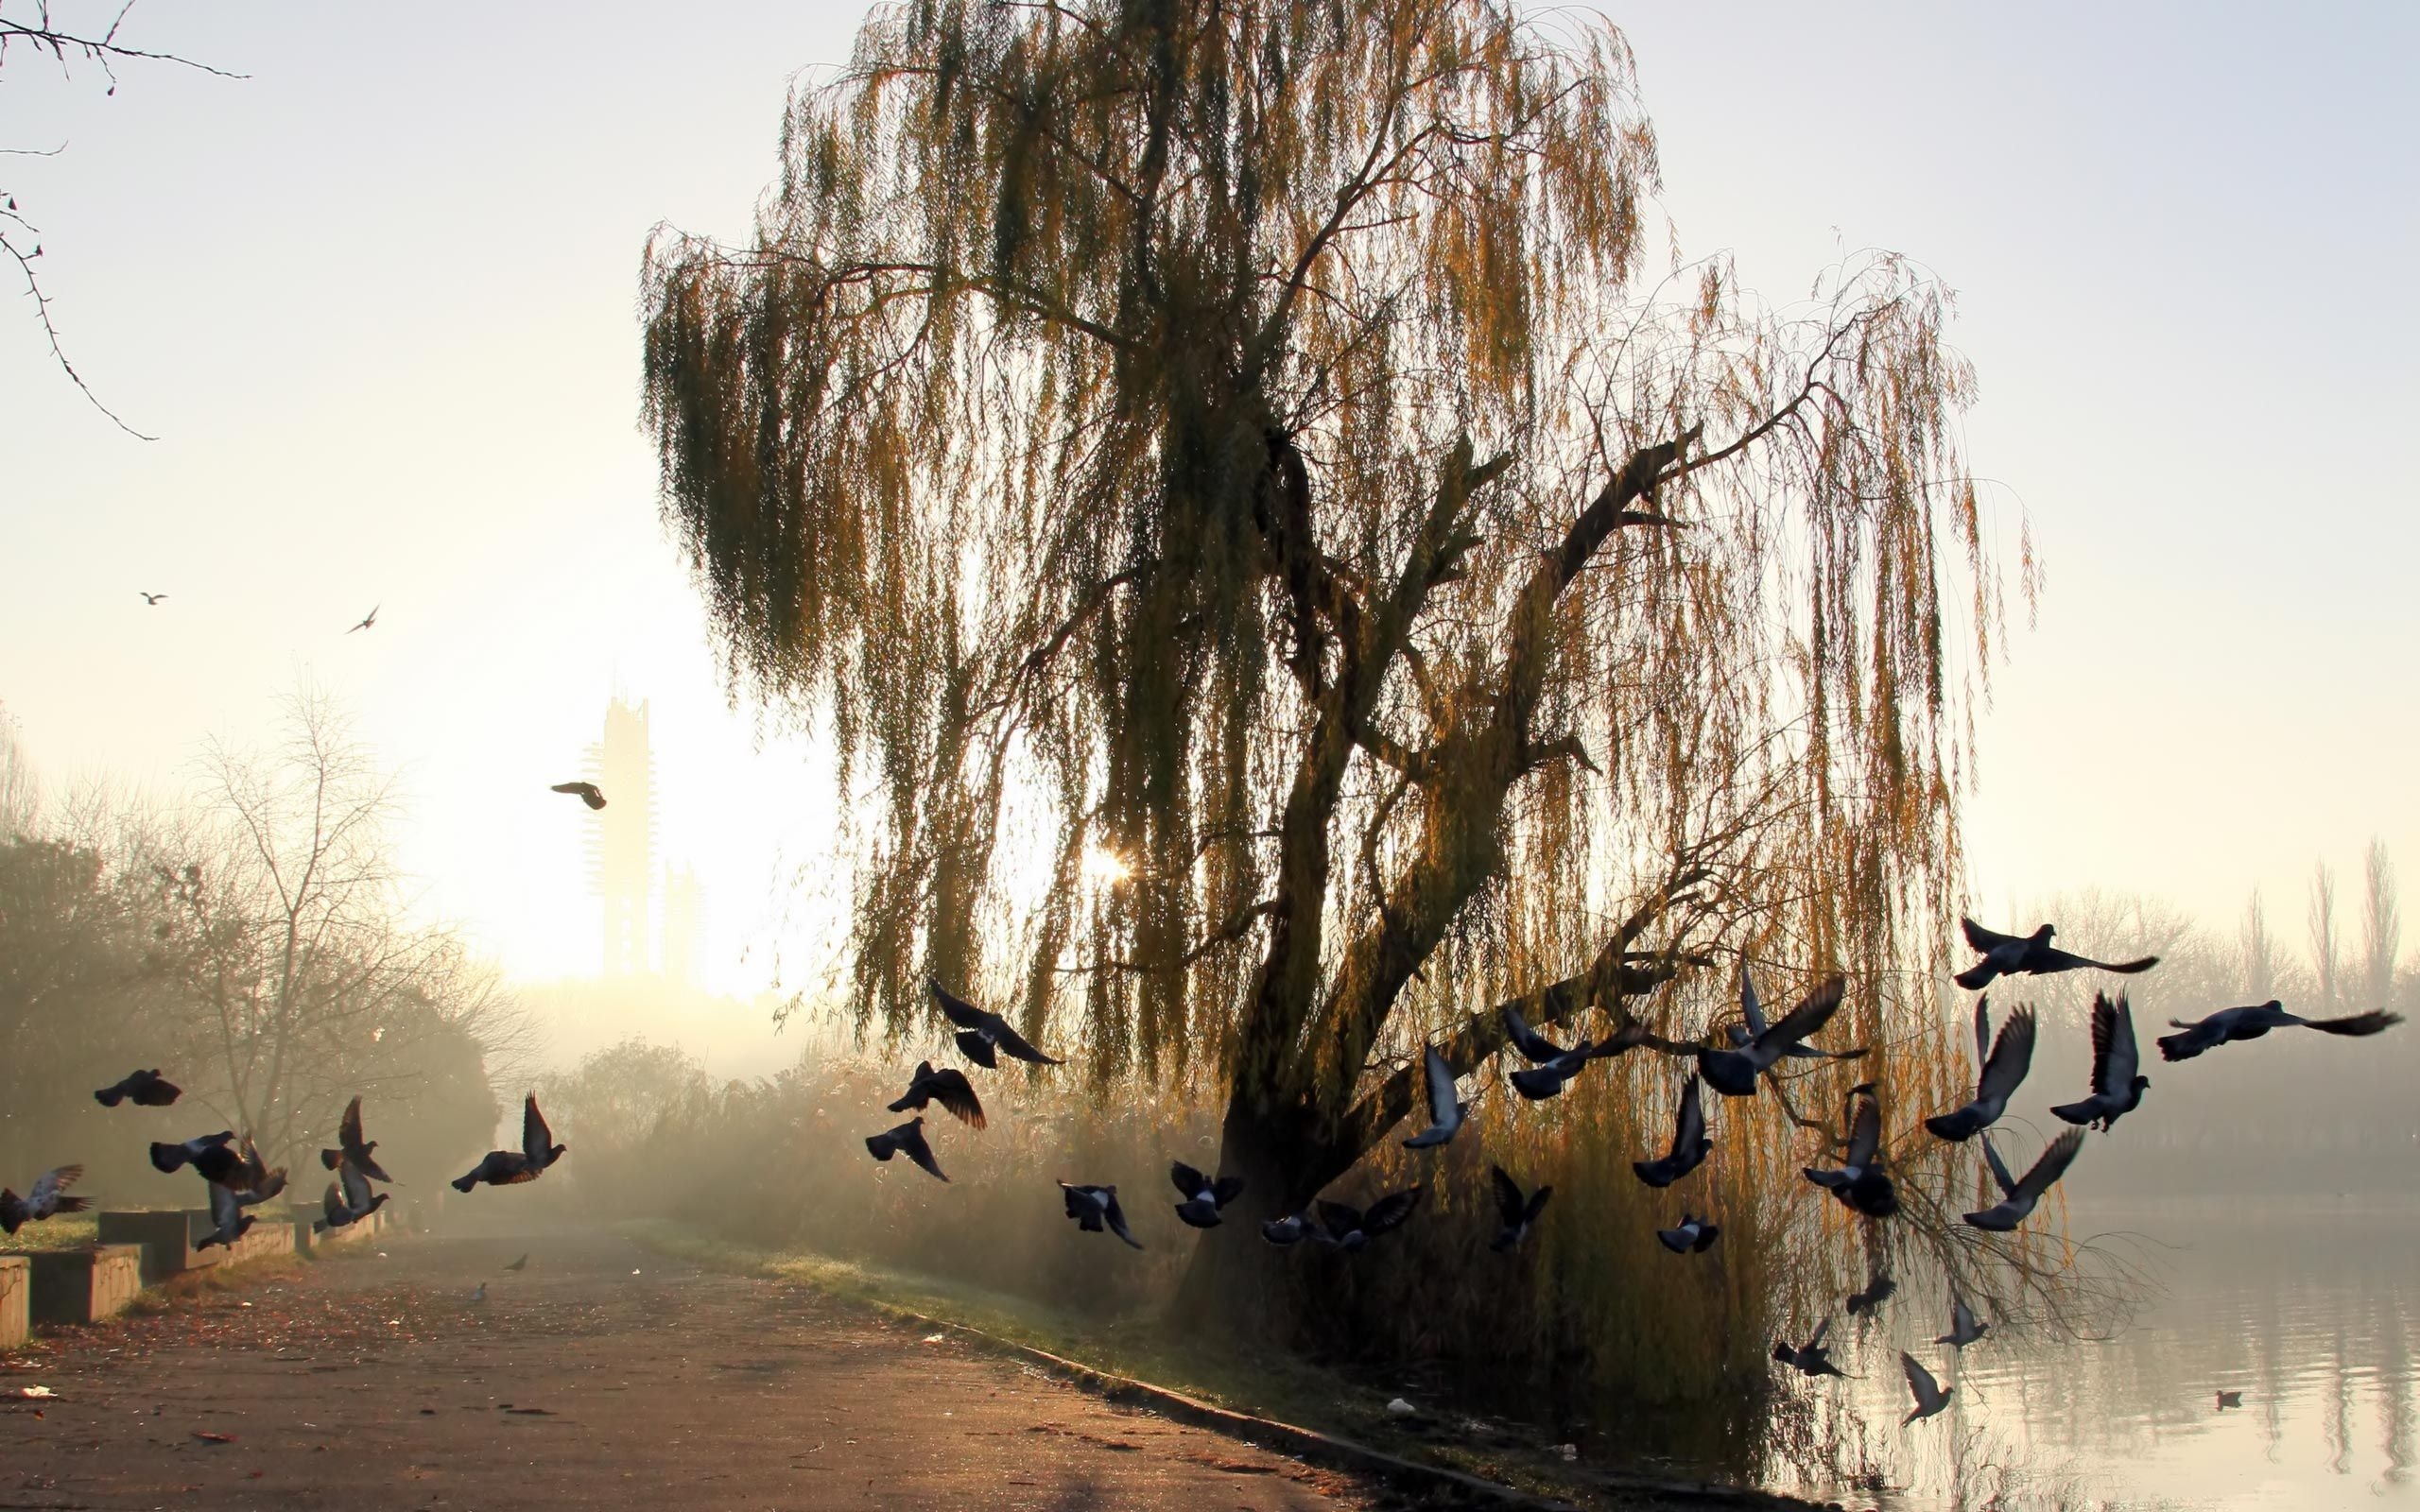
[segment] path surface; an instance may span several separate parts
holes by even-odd
[[[862,1314],[796,1286],[699,1270],[605,1234],[528,1239],[393,1240],[384,1259],[369,1249],[110,1326],[54,1333],[49,1350],[0,1372],[0,1508],[637,1509],[922,1507],[973,1509],[1370,1509],[1383,1503],[1367,1487],[1233,1440],[1103,1402],[1022,1365]],[[518,1276],[501,1266],[526,1248],[534,1258]],[[30,1383],[57,1391],[56,1400],[24,1400]],[[488,1299],[468,1300],[484,1277]]]

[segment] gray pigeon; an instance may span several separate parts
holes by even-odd
[[[1616,1056],[1639,1042],[1644,1033],[1634,1028],[1600,1042],[1584,1041],[1567,1050],[1544,1038],[1530,1026],[1517,1008],[1508,1006],[1502,1011],[1509,1040],[1531,1066],[1510,1073],[1505,1079],[1522,1097],[1534,1101],[1554,1098],[1591,1060]]]
[[[0,1187],[0,1230],[13,1236],[26,1223],[43,1220],[63,1212],[83,1211],[89,1205],[86,1198],[65,1195],[64,1191],[81,1177],[84,1168],[79,1164],[70,1164],[47,1171],[35,1179],[26,1197],[21,1198],[11,1190]]]
[[[1706,1158],[1713,1144],[1706,1135],[1702,1105],[1701,1077],[1691,1074],[1676,1108],[1674,1136],[1669,1154],[1657,1160],[1634,1161],[1634,1170],[1639,1178],[1652,1188],[1666,1188],[1696,1169]]]
[[[1270,1244],[1282,1247],[1291,1246],[1308,1238],[1325,1242],[1326,1236],[1315,1226],[1308,1214],[1291,1214],[1264,1222],[1261,1227],[1262,1235]]]
[[[1776,1063],[1789,1049],[1821,1031],[1840,1007],[1845,987],[1844,977],[1836,974],[1825,979],[1789,1014],[1737,1049],[1701,1049],[1698,1054],[1700,1069],[1707,1083],[1725,1096],[1749,1096],[1754,1094],[1758,1076]]]
[[[1239,1177],[1222,1177],[1214,1180],[1182,1160],[1171,1163],[1171,1180],[1185,1199],[1173,1206],[1177,1214],[1187,1226],[1199,1228],[1216,1228],[1221,1224],[1220,1209],[1236,1200],[1245,1188],[1244,1180]]]
[[[1374,1238],[1408,1222],[1424,1195],[1425,1187],[1417,1185],[1384,1195],[1364,1211],[1339,1202],[1321,1200],[1315,1205],[1329,1242],[1349,1253],[1357,1253]]]
[[[2010,936],[1988,930],[1969,919],[1962,919],[1962,927],[1969,945],[1982,956],[1975,966],[1953,977],[1961,987],[1971,990],[1982,988],[2000,975],[2047,974],[2089,968],[2128,975],[2147,971],[2159,962],[2155,955],[2120,963],[2102,962],[2050,946],[2055,928],[2046,922],[2029,936]]]
[[[986,1127],[986,1116],[977,1093],[963,1072],[952,1067],[936,1070],[929,1060],[921,1061],[913,1074],[909,1087],[900,1098],[888,1105],[889,1112],[922,1111],[930,1104],[938,1101],[946,1110],[977,1131]]]
[[[1895,1282],[1888,1274],[1877,1271],[1861,1291],[1851,1294],[1845,1299],[1845,1310],[1853,1318],[1877,1310],[1882,1303],[1896,1292]]]
[[[1676,1228],[1656,1230],[1658,1241],[1675,1254],[1702,1252],[1712,1246],[1720,1235],[1720,1229],[1708,1220],[1693,1217],[1685,1211]]]
[[[1989,1023],[1987,996],[1978,1000],[1975,1010],[1977,1052],[1980,1068],[1976,1097],[1957,1110],[1926,1119],[1926,1127],[1942,1140],[1961,1143],[1996,1123],[2005,1111],[2008,1100],[2029,1073],[2037,1035],[2036,1018],[2031,1007],[2019,1007],[2011,1014],[1985,1054]]]
[[[947,991],[937,980],[927,979],[932,997],[949,1021],[959,1027],[954,1040],[969,1060],[987,1069],[997,1069],[997,1052],[1037,1065],[1060,1065],[1065,1062],[1044,1054],[1028,1041],[998,1014],[981,1009]]]
[[[869,1152],[877,1161],[888,1162],[895,1154],[905,1154],[916,1165],[937,1178],[945,1182],[949,1179],[940,1167],[923,1131],[924,1118],[920,1116],[877,1135],[867,1137],[864,1142]]]
[[[1401,1142],[1407,1148],[1421,1149],[1439,1147],[1450,1142],[1460,1130],[1473,1103],[1457,1099],[1456,1079],[1441,1054],[1432,1045],[1424,1050],[1424,1063],[1430,1124],[1419,1133]]]
[[[498,1186],[523,1184],[536,1179],[567,1153],[567,1146],[553,1143],[551,1133],[531,1092],[525,1097],[522,1149],[490,1151],[473,1170],[451,1183],[457,1190],[466,1194],[481,1183]],[[354,1163],[348,1150],[339,1164]],[[375,1176],[374,1170],[365,1170],[365,1175]]]
[[[95,1090],[94,1096],[102,1107],[113,1108],[128,1100],[140,1107],[164,1107],[174,1105],[182,1090],[165,1079],[159,1071],[138,1069],[110,1087]]]
[[[1525,1197],[1516,1182],[1499,1166],[1491,1166],[1491,1178],[1501,1219],[1499,1231],[1491,1243],[1491,1248],[1500,1253],[1510,1251],[1523,1243],[1536,1224],[1553,1191],[1551,1185],[1542,1186]]]
[[[1943,1389],[1929,1371],[1910,1353],[1902,1351],[1901,1358],[1905,1374],[1914,1400],[1913,1408],[1903,1420],[1903,1427],[1944,1411],[1955,1388]]]
[[[2193,1058],[2207,1050],[2225,1043],[2262,1038],[2273,1028],[2303,1026],[2337,1036],[2360,1037],[2373,1036],[2403,1022],[2401,1015],[2378,1010],[2329,1019],[2309,1020],[2284,1010],[2276,999],[2264,1004],[2222,1009],[2194,1022],[2171,1019],[2171,1025],[2182,1032],[2161,1037],[2156,1040],[2164,1059],[2171,1062]]]
[[[1105,1228],[1129,1246],[1139,1250],[1145,1247],[1132,1235],[1118,1202],[1115,1186],[1074,1185],[1060,1180],[1067,1217],[1076,1221],[1081,1231],[1099,1232]]]
[[[1786,1341],[1777,1341],[1772,1351],[1774,1359],[1810,1376],[1829,1376],[1846,1379],[1846,1374],[1828,1359],[1828,1350],[1823,1342],[1828,1330],[1828,1316],[1818,1327],[1805,1345],[1793,1347]]]
[[[1977,1228],[2002,1232],[2014,1230],[2031,1212],[2041,1197],[2056,1183],[2075,1158],[2083,1140],[2083,1130],[2071,1128],[2050,1143],[2021,1180],[2013,1179],[1986,1136],[1982,1142],[1987,1166],[2006,1196],[2002,1202],[1987,1210],[1965,1214],[1964,1221]]]
[[[379,1165],[374,1157],[377,1141],[365,1141],[360,1095],[352,1098],[340,1118],[337,1148],[320,1150],[320,1159],[324,1168],[333,1171],[348,1161],[371,1179],[389,1184],[399,1184]]]
[[[2109,1129],[2118,1118],[2136,1108],[2151,1080],[2138,1074],[2139,1059],[2129,1003],[2122,994],[2114,1005],[2103,994],[2095,994],[2091,1030],[2094,1058],[2091,1075],[2092,1094],[2078,1102],[2052,1107],[2051,1113],[2069,1124]]]
[[[1899,1205],[1894,1185],[1882,1167],[1880,1156],[1881,1124],[1879,1108],[1871,1083],[1852,1087],[1848,1095],[1852,1109],[1842,1165],[1837,1168],[1804,1167],[1803,1174],[1810,1182],[1829,1190],[1841,1204],[1871,1218],[1885,1218],[1895,1214]]]
[[[1989,1325],[1982,1323],[1962,1296],[1952,1291],[1953,1317],[1950,1332],[1937,1338],[1932,1342],[1960,1349],[1981,1339],[1989,1331]]]
[[[1726,1035],[1733,1048],[1740,1049],[1748,1046],[1770,1027],[1762,1010],[1760,1001],[1754,988],[1747,961],[1743,957],[1740,969],[1740,998],[1742,1022],[1727,1028]],[[1784,1052],[1784,1058],[1802,1059],[1828,1058],[1844,1060],[1860,1058],[1868,1054],[1868,1048],[1861,1047],[1840,1051],[1832,1051],[1803,1043],[1789,1045]]]
[[[208,1184],[209,1209],[213,1224],[212,1232],[193,1243],[196,1251],[214,1246],[231,1246],[246,1233],[256,1221],[254,1215],[244,1211],[235,1192],[215,1181]]]
[[[313,1224],[314,1234],[347,1227],[367,1217],[386,1202],[392,1194],[372,1192],[365,1175],[348,1161],[339,1164],[337,1182],[330,1183],[323,1197],[323,1217]]]
[[[189,1164],[213,1183],[240,1187],[250,1179],[250,1172],[239,1153],[231,1147],[236,1136],[230,1130],[177,1143],[152,1142],[148,1147],[152,1165],[163,1174],[172,1174]]]
[[[285,1167],[269,1169],[248,1134],[241,1142],[241,1156],[246,1171],[245,1186],[236,1194],[239,1206],[253,1207],[283,1193],[287,1183],[287,1173]]]

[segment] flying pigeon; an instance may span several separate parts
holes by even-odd
[[[2242,1407],[2242,1390],[2231,1391],[2220,1391],[2216,1393],[2217,1410],[2221,1411]]]
[[[371,1179],[397,1185],[373,1158],[378,1142],[364,1140],[360,1098],[357,1094],[349,1103],[340,1120],[337,1149],[321,1149],[320,1158],[324,1168],[334,1171],[342,1163],[350,1162]],[[527,1134],[529,1111],[525,1110],[525,1138]]]
[[[2031,1007],[2019,1007],[2008,1017],[1985,1054],[1989,1024],[1987,996],[1978,1000],[1975,1010],[1977,1053],[1980,1068],[1976,1097],[1957,1110],[1926,1119],[1926,1127],[1942,1140],[1961,1143],[1996,1123],[2005,1110],[2008,1100],[2029,1073],[2037,1035],[2036,1018]]]
[[[1626,1030],[1601,1042],[1584,1041],[1567,1050],[1544,1038],[1530,1026],[1517,1008],[1508,1006],[1502,1011],[1508,1039],[1521,1056],[1532,1064],[1528,1068],[1512,1072],[1506,1079],[1519,1094],[1531,1101],[1556,1097],[1590,1060],[1619,1055],[1644,1038],[1641,1029]]]
[[[1980,989],[2000,975],[2047,974],[2091,968],[2127,975],[2147,971],[2158,963],[2158,956],[2147,956],[2128,962],[2111,963],[2078,955],[2049,944],[2056,929],[2046,922],[2030,936],[2008,936],[1985,929],[1967,918],[1961,920],[1967,943],[1983,957],[1974,966],[1953,977],[1962,988]]]
[[[1419,1133],[1401,1142],[1406,1148],[1420,1149],[1439,1147],[1450,1142],[1460,1130],[1472,1105],[1471,1101],[1458,1101],[1455,1076],[1434,1045],[1424,1050],[1424,1063],[1430,1124]]]
[[[2051,1108],[2052,1114],[2070,1124],[2109,1129],[2118,1118],[2136,1108],[2151,1080],[2138,1074],[2139,1057],[2129,1005],[2122,993],[2114,1005],[2103,994],[2095,994],[2091,1028],[2094,1058],[2091,1075],[2092,1094],[2081,1101]]]
[[[585,782],[569,782],[550,785],[550,792],[578,796],[591,811],[602,810],[607,805],[607,799],[596,783]]]
[[[937,980],[928,980],[929,990],[943,1013],[960,1030],[954,1036],[959,1048],[971,1061],[987,1069],[997,1069],[995,1051],[1032,1064],[1060,1065],[1064,1061],[1045,1055],[1023,1038],[1000,1015],[981,1009],[947,991]]]
[[[147,607],[155,607],[169,595],[164,592],[156,593],[144,591],[138,591],[139,595],[145,599]]]
[[[1066,1217],[1076,1221],[1081,1231],[1099,1232],[1105,1228],[1129,1246],[1139,1250],[1145,1247],[1132,1234],[1117,1200],[1115,1186],[1073,1185],[1061,1180]]]
[[[250,1172],[239,1153],[231,1147],[235,1136],[231,1130],[177,1143],[151,1142],[148,1151],[154,1168],[167,1175],[190,1165],[215,1184],[239,1188],[250,1179]]]
[[[1825,979],[1780,1022],[1770,1025],[1739,1049],[1700,1049],[1699,1067],[1706,1082],[1726,1096],[1750,1096],[1755,1092],[1757,1076],[1774,1064],[1793,1046],[1820,1032],[1839,1009],[1844,990],[1844,978],[1836,974]]]
[[[2013,1180],[1986,1135],[1983,1141],[1984,1155],[1992,1175],[2006,1195],[2005,1200],[1988,1210],[1965,1214],[1964,1222],[1976,1228],[1999,1232],[2012,1231],[2031,1212],[2043,1194],[2057,1181],[2076,1157],[2084,1137],[2082,1129],[2070,1129],[2048,1145],[2022,1180]]]
[[[935,1177],[945,1182],[949,1179],[940,1167],[923,1131],[924,1118],[920,1115],[904,1124],[865,1139],[866,1149],[878,1161],[887,1162],[896,1154],[905,1154],[917,1166]]]
[[[1903,1420],[1903,1426],[1937,1414],[1945,1409],[1955,1388],[1944,1389],[1927,1369],[1910,1353],[1902,1351],[1901,1358],[1904,1371],[1914,1400],[1914,1407]]]
[[[900,1098],[887,1106],[890,1112],[921,1111],[936,1100],[948,1111],[976,1130],[986,1128],[986,1116],[977,1093],[963,1072],[952,1067],[936,1070],[928,1060],[920,1062],[913,1074],[908,1089]]]
[[[239,1206],[253,1207],[283,1193],[287,1183],[287,1173],[285,1167],[269,1169],[248,1134],[241,1142],[240,1156],[245,1167],[245,1184],[236,1195]]]
[[[1246,1185],[1241,1177],[1223,1177],[1214,1180],[1183,1161],[1173,1161],[1170,1168],[1171,1180],[1184,1199],[1173,1207],[1183,1223],[1197,1228],[1208,1228],[1221,1225],[1219,1210],[1238,1197]]]
[[[372,1193],[367,1176],[349,1162],[344,1162],[337,1170],[337,1181],[329,1184],[323,1198],[323,1216],[312,1226],[316,1234],[332,1228],[347,1227],[367,1217],[389,1199],[391,1193]]]
[[[212,1231],[194,1243],[195,1251],[213,1246],[231,1246],[246,1233],[257,1220],[252,1214],[244,1211],[237,1194],[228,1187],[213,1182],[208,1185],[209,1210],[213,1224]]]
[[[12,1236],[26,1223],[43,1220],[62,1212],[82,1211],[90,1205],[86,1198],[65,1195],[64,1191],[81,1177],[84,1168],[78,1163],[49,1170],[35,1179],[26,1197],[21,1199],[11,1189],[0,1188],[0,1230]]]
[[[1805,1345],[1794,1347],[1784,1341],[1776,1341],[1772,1358],[1809,1376],[1829,1376],[1846,1378],[1846,1374],[1828,1359],[1828,1350],[1823,1342],[1828,1330],[1828,1316],[1818,1327]]]
[[[1263,1222],[1261,1228],[1264,1239],[1273,1246],[1285,1247],[1299,1244],[1306,1238],[1326,1242],[1326,1236],[1315,1226],[1308,1214],[1291,1214]]]
[[[506,1264],[503,1268],[510,1272],[520,1272],[526,1269],[530,1257],[526,1252],[515,1260]]]
[[[1543,1185],[1525,1197],[1516,1182],[1499,1166],[1491,1166],[1492,1183],[1502,1224],[1490,1247],[1499,1253],[1512,1250],[1523,1243],[1536,1224],[1553,1191],[1552,1185]]]
[[[126,1100],[141,1107],[164,1107],[173,1105],[182,1093],[182,1089],[164,1079],[157,1069],[133,1071],[118,1083],[95,1091],[95,1101],[105,1108],[115,1108]]]
[[[1952,1321],[1950,1332],[1932,1340],[1936,1345],[1947,1345],[1960,1349],[1981,1339],[1989,1331],[1989,1325],[1982,1323],[1962,1296],[1952,1291]]]
[[[1899,1211],[1895,1188],[1880,1162],[1881,1117],[1871,1083],[1852,1087],[1848,1095],[1853,1109],[1842,1166],[1832,1169],[1804,1167],[1803,1174],[1808,1180],[1830,1191],[1845,1206],[1871,1218],[1887,1218]]]
[[[346,633],[350,634],[355,631],[373,627],[379,610],[383,606],[373,606],[372,610],[359,622],[351,627]]]
[[[1743,1022],[1727,1027],[1726,1035],[1733,1048],[1741,1049],[1749,1045],[1770,1026],[1763,1013],[1760,1001],[1754,989],[1747,962],[1743,958],[1740,971],[1740,1000]],[[1803,1043],[1789,1045],[1784,1052],[1784,1058],[1806,1059],[1828,1058],[1844,1060],[1860,1058],[1869,1053],[1866,1047],[1839,1051],[1832,1051]]]
[[[1365,1211],[1324,1199],[1315,1204],[1327,1239],[1348,1253],[1358,1252],[1373,1239],[1406,1223],[1419,1205],[1426,1188],[1417,1185],[1387,1194],[1374,1202]]]
[[[481,1183],[499,1186],[520,1184],[534,1180],[567,1152],[567,1146],[554,1143],[532,1092],[525,1097],[522,1149],[516,1150],[494,1150],[488,1153],[473,1170],[451,1183],[457,1190],[466,1194]]]
[[[1692,1216],[1685,1211],[1676,1228],[1656,1230],[1657,1238],[1668,1249],[1676,1254],[1702,1252],[1712,1246],[1720,1236],[1720,1229],[1708,1220]]]
[[[1881,1303],[1896,1292],[1895,1282],[1888,1274],[1877,1271],[1861,1291],[1849,1295],[1845,1300],[1845,1310],[1853,1318],[1878,1310]]]
[[[1699,1167],[1712,1148],[1712,1142],[1706,1136],[1702,1106],[1701,1076],[1690,1075],[1677,1108],[1673,1141],[1669,1153],[1659,1160],[1633,1161],[1634,1170],[1642,1181],[1653,1188],[1666,1188]]]
[[[2171,1062],[2192,1058],[2210,1049],[2228,1042],[2259,1039],[2274,1028],[2303,1026],[2338,1036],[2361,1037],[2376,1035],[2402,1022],[2402,1015],[2377,1010],[2330,1019],[2305,1019],[2283,1009],[2279,1002],[2273,999],[2264,1004],[2222,1009],[2192,1023],[2171,1019],[2170,1023],[2181,1032],[2157,1039],[2163,1058]]]

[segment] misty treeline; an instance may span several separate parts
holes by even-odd
[[[148,1141],[229,1129],[252,1135],[271,1163],[292,1166],[296,1200],[314,1200],[321,1175],[315,1157],[351,1095],[368,1098],[383,1161],[406,1182],[435,1181],[483,1147],[498,1114],[488,1075],[521,1052],[519,1021],[493,972],[447,930],[413,923],[385,830],[397,802],[392,785],[326,698],[305,690],[287,699],[274,742],[257,752],[207,742],[191,762],[189,785],[173,800],[153,800],[99,785],[45,793],[12,728],[0,724],[0,1161],[13,1173],[80,1161],[88,1192],[111,1201],[192,1204],[191,1181],[159,1177],[145,1159]],[[100,1108],[92,1092],[138,1067],[161,1069],[185,1094],[169,1109]]]

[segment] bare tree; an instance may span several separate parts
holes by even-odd
[[[2266,920],[2264,902],[2256,887],[2247,902],[2240,929],[2241,973],[2247,993],[2253,1001],[2266,1001],[2274,996],[2279,969],[2277,945]]]
[[[2324,862],[2314,863],[2307,910],[2307,926],[2320,1012],[2331,1011],[2339,1000],[2342,955],[2341,934],[2336,913],[2336,884],[2332,868]]]
[[[2400,948],[2400,920],[2396,884],[2389,852],[2383,838],[2374,838],[2365,853],[2365,875],[2363,953],[2363,1006],[2377,1006],[2389,1004],[2394,995],[2397,960]]]

